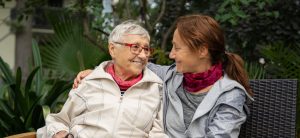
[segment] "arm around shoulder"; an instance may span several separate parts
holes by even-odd
[[[147,65],[147,69],[148,68],[158,76],[162,79],[163,79],[165,75],[166,75],[168,70],[169,70],[170,66],[165,66],[152,63],[148,63]]]

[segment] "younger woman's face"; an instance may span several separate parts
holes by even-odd
[[[199,52],[193,51],[187,46],[181,38],[177,29],[176,29],[173,36],[173,41],[172,39],[173,46],[171,51],[169,55],[170,58],[175,60],[177,72],[184,73],[196,73],[201,72],[203,67],[201,67],[203,63],[203,59],[200,55]]]

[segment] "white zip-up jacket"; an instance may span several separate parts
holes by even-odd
[[[56,114],[51,114],[46,117],[46,126],[43,128],[38,130],[37,135],[39,137],[51,137],[58,132],[64,130],[72,134],[76,138],[120,138],[124,137],[129,138],[136,138],[151,137],[156,138],[167,137],[163,129],[162,100],[161,96],[162,92],[162,80],[150,70],[146,67],[143,71],[143,78],[137,83],[125,91],[124,95],[122,96],[119,88],[113,79],[110,74],[106,73],[104,69],[109,62],[103,62],[89,75],[83,80],[77,89],[72,89],[66,102],[60,112]]]

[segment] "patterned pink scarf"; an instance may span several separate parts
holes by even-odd
[[[217,64],[211,67],[208,71],[200,73],[192,74],[194,73],[184,73],[183,85],[186,90],[192,93],[194,92],[198,92],[198,91],[207,87],[213,84],[222,77],[222,64],[220,63]]]
[[[121,79],[115,74],[114,66],[115,65],[111,64],[107,66],[106,71],[106,72],[110,74],[118,85],[121,91],[125,91],[133,85],[140,81],[142,78],[143,77],[143,73],[140,74],[135,78],[131,80],[127,81],[125,81]]]

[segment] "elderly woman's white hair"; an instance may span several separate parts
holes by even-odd
[[[115,27],[110,34],[109,39],[108,38],[109,43],[114,42],[123,42],[123,40],[122,40],[124,36],[129,34],[132,35],[139,35],[146,38],[150,41],[150,37],[148,31],[146,30],[135,21],[131,20],[127,20],[129,21],[125,21]]]

